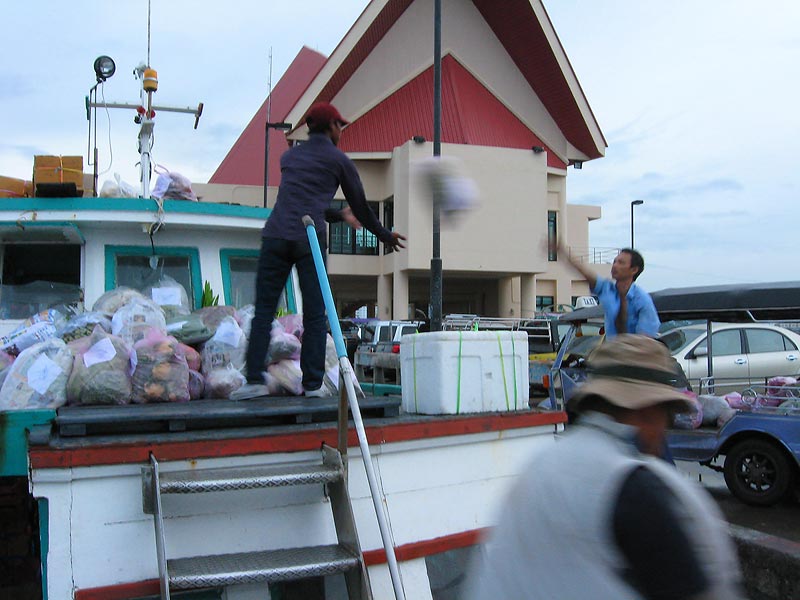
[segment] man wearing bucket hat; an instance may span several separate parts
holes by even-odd
[[[707,493],[652,454],[660,452],[674,412],[690,407],[686,396],[674,387],[672,364],[666,347],[647,336],[623,334],[598,348],[592,356],[589,378],[570,402],[580,418],[552,443],[538,450],[502,505],[499,522],[481,550],[468,589],[468,598],[591,599],[596,600],[657,599],[729,600],[743,598],[736,555],[720,513]]]
[[[247,384],[231,396],[235,399],[244,399],[267,394],[263,373],[270,340],[270,331],[280,295],[293,266],[297,269],[303,300],[303,335],[300,361],[305,396],[318,397],[329,394],[323,387],[326,343],[326,320],[324,304],[305,227],[301,221],[305,214],[313,218],[324,258],[327,245],[327,221],[345,221],[355,229],[363,226],[389,247],[396,249],[403,248],[404,236],[383,227],[367,203],[363,186],[353,161],[337,148],[344,125],[349,124],[331,103],[319,102],[311,107],[304,118],[309,130],[308,141],[293,146],[281,156],[281,181],[275,206],[262,231],[262,243],[257,271],[255,313],[252,321],[246,363]],[[331,211],[330,204],[340,186],[349,206],[343,211]]]

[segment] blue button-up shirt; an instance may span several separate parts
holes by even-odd
[[[627,333],[634,333],[648,335],[654,338],[658,333],[660,323],[655,306],[649,294],[634,283],[631,286],[626,295],[627,303]],[[609,337],[617,335],[615,321],[620,309],[620,300],[616,284],[613,280],[598,277],[592,292],[598,296],[599,302],[604,311],[605,319],[605,335]]]
[[[302,217],[307,214],[313,218],[317,232],[325,239],[326,229],[325,213],[340,186],[353,213],[363,226],[385,243],[392,243],[392,233],[383,227],[367,203],[362,183],[352,160],[336,147],[326,134],[310,134],[308,140],[289,149],[281,157],[281,181],[275,206],[263,230],[262,236],[296,241],[308,239]]]

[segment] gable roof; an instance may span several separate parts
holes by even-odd
[[[499,41],[531,89],[538,97],[568,142],[576,151],[566,159],[589,159],[602,157],[607,144],[548,16],[541,0],[471,0],[473,4]],[[299,124],[306,110],[316,101],[332,101],[415,0],[372,0],[329,58],[287,117],[292,123]],[[343,114],[355,124],[363,115]]]
[[[264,185],[265,129],[266,129],[268,96],[208,181],[213,184]],[[326,62],[325,56],[304,46],[289,66],[272,91],[272,102],[270,116],[271,122],[281,122],[285,119],[304,91]],[[277,186],[280,182],[280,156],[287,148],[286,132],[274,128],[270,131],[269,148],[269,186]]]
[[[448,54],[442,58],[442,120],[441,141],[447,143],[529,149],[535,146],[547,146],[533,132],[481,83],[455,58]],[[433,67],[430,67],[354,121],[341,138],[340,147],[346,152],[387,152],[416,136],[422,136],[429,140],[433,138]],[[559,168],[567,167],[551,150],[548,154],[548,166]]]

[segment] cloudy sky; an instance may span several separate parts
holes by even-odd
[[[795,272],[800,189],[794,163],[800,148],[800,3],[795,0],[646,0],[543,0],[609,145],[605,157],[568,172],[569,202],[601,205],[604,217],[590,227],[590,244],[599,247],[620,247],[630,244],[630,201],[645,200],[635,211],[635,241],[648,263],[640,282],[650,290],[674,286],[800,279]],[[150,63],[159,73],[157,104],[180,107],[206,105],[197,131],[190,115],[161,112],[156,119],[154,161],[200,182],[206,182],[268,94],[270,47],[273,85],[304,44],[328,55],[368,3],[364,0],[227,0],[151,0]],[[139,83],[131,74],[136,65],[148,59],[147,0],[26,0],[14,0],[4,5],[4,59],[0,64],[0,175],[30,178],[34,154],[87,154],[88,128],[84,99],[94,82],[92,63],[103,53],[115,59],[118,71],[98,92],[107,102],[138,102]],[[118,173],[125,182],[138,183],[135,123],[132,110],[97,111],[100,183]]]

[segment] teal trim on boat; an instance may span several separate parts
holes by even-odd
[[[230,259],[238,257],[253,257],[258,258],[260,251],[251,249],[238,249],[226,248],[220,250],[220,255],[221,273],[223,284],[223,293],[226,306],[232,304],[231,291],[232,285],[231,278]],[[295,313],[297,312],[297,307],[294,290],[291,281],[291,276],[287,281],[285,288],[287,306],[289,311]]]
[[[191,279],[194,298],[194,307],[199,308],[202,304],[202,281],[198,248],[184,247],[157,246],[157,256],[183,256],[189,258]],[[119,255],[126,256],[150,256],[154,250],[149,246],[125,246],[105,245],[105,291],[114,290],[117,286],[115,264],[114,258]]]
[[[225,248],[220,250],[220,261],[224,300],[226,305],[232,305],[232,300],[231,293],[232,283],[230,263],[230,259],[243,257],[248,258],[257,258],[260,251],[252,249],[243,249]]]
[[[54,419],[56,414],[54,410],[46,409],[36,410],[17,410],[0,412],[0,476],[28,476],[28,432],[35,427],[49,425]]]
[[[90,210],[115,212],[128,211],[154,212],[159,209],[156,200],[141,198],[37,198],[12,198],[4,199],[0,209],[6,211],[86,211]],[[207,202],[196,202],[176,200],[163,200],[163,206],[165,213],[178,213],[251,218],[266,220],[272,209],[257,207]]]
[[[63,221],[0,221],[0,227],[11,227],[20,228],[24,230],[49,228],[47,229],[62,228],[69,229],[74,231],[78,237],[78,241],[82,244],[85,244],[85,238],[79,227],[75,223]]]

